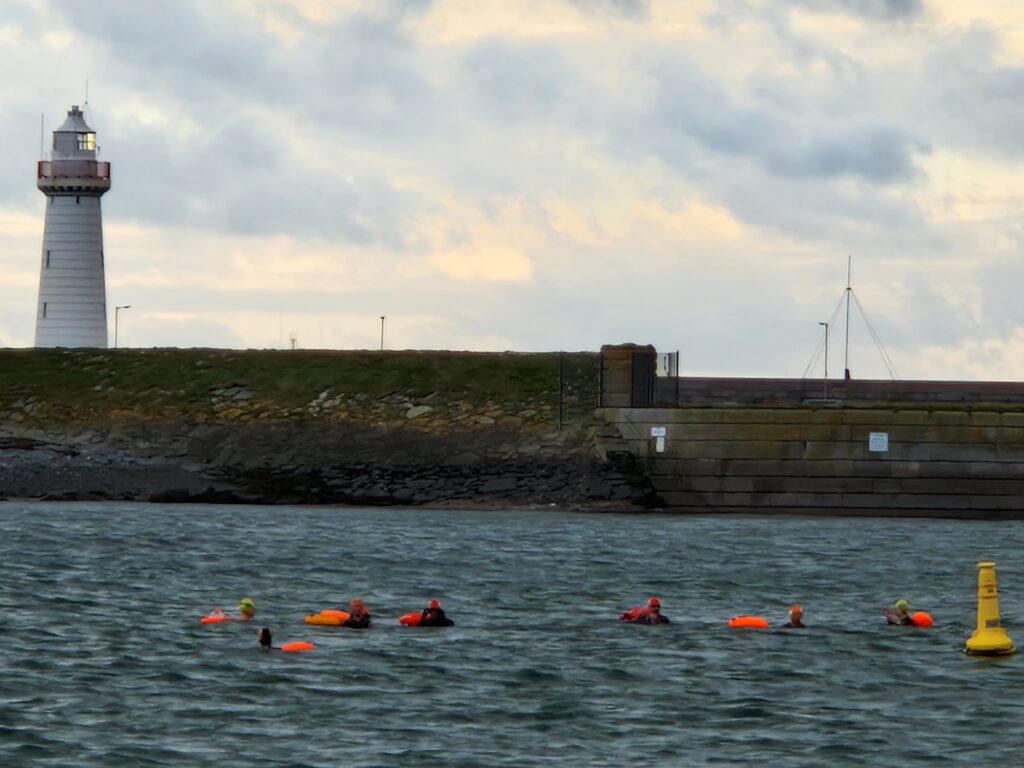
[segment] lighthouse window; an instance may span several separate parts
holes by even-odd
[[[50,261],[51,251],[47,249],[46,254],[46,268],[50,268]]]
[[[42,317],[45,319],[47,315],[47,304],[48,303],[44,302],[42,308]]]
[[[82,133],[78,134],[78,150],[95,151],[95,133]]]

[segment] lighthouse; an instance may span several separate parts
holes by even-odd
[[[35,347],[107,347],[107,318],[102,227],[100,198],[110,187],[110,164],[96,160],[96,135],[86,122],[78,105],[71,107],[64,123],[54,131],[51,159],[38,161],[37,188],[47,196],[36,324]]]

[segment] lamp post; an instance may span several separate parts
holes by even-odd
[[[384,347],[384,332],[385,316],[380,316],[381,325],[380,340],[380,350],[383,351]]]
[[[114,349],[118,348],[118,336],[119,310],[131,308],[131,305],[122,305],[115,307],[115,338]]]
[[[824,326],[824,332],[825,336],[824,343],[824,367],[823,390],[823,399],[827,399],[828,395],[828,338],[829,322],[818,322],[819,325]]]

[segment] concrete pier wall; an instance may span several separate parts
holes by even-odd
[[[603,415],[622,441],[616,448],[636,457],[665,506],[678,512],[719,513],[723,512],[981,517],[1024,515],[1024,410],[1013,402],[968,406],[992,395],[961,389],[963,401],[939,402],[933,382],[926,387],[916,387],[931,401],[891,406],[857,407],[841,404],[803,405],[710,405],[668,408],[604,408]],[[652,430],[666,432],[661,453]],[[749,392],[757,380],[740,380]],[[704,402],[715,399],[703,391]],[[719,401],[733,396],[715,395]]]

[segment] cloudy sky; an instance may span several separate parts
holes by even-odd
[[[87,93],[102,159],[112,162],[113,189],[103,198],[108,304],[132,304],[121,316],[120,341],[129,346],[285,347],[376,348],[383,314],[388,348],[511,350],[595,349],[630,340],[680,352],[683,373],[802,376],[842,295],[851,253],[854,290],[902,378],[1024,379],[1022,175],[1024,160],[1024,4],[1014,0],[181,0],[3,0],[0,10],[0,347],[32,343],[45,198],[33,186],[42,114],[48,134]],[[864,322],[853,312],[849,366],[857,378],[888,376]],[[842,311],[833,324],[829,368],[842,375]]]

